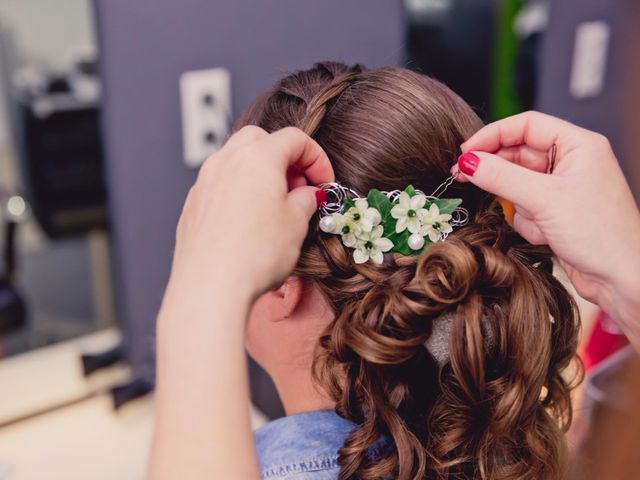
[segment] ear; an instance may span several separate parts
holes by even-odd
[[[278,308],[278,317],[276,321],[284,320],[291,317],[299,306],[302,300],[303,295],[304,281],[299,277],[295,276],[291,276],[278,288],[274,292],[277,298]]]

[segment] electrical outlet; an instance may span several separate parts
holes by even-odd
[[[598,97],[605,89],[608,56],[610,55],[611,26],[603,20],[584,22],[578,26],[576,30],[575,43],[569,89],[573,97],[579,100]]]
[[[231,114],[231,74],[226,68],[211,69],[185,72],[181,75],[180,82],[183,134],[183,154],[186,165],[193,168],[197,168],[213,153],[222,147],[229,133]]]

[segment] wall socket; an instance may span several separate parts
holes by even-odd
[[[577,99],[595,98],[604,91],[607,71],[608,58],[610,54],[611,26],[603,20],[584,22],[578,26],[576,30],[575,43],[569,89],[573,97]]]
[[[180,86],[183,133],[183,154],[186,165],[192,168],[198,168],[206,159],[223,145],[229,133],[231,117],[231,74],[225,67],[204,70],[189,71],[182,74],[180,78]]]

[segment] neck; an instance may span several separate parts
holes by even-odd
[[[335,402],[330,399],[313,381],[309,368],[286,368],[272,373],[272,377],[287,415],[291,415],[304,412],[335,408]]]

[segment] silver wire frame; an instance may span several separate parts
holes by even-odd
[[[356,191],[338,182],[332,182],[319,185],[327,194],[328,198],[326,202],[322,204],[319,210],[322,218],[342,211],[345,198],[349,197],[354,199],[365,198]],[[452,218],[449,223],[453,227],[459,227],[467,224],[469,220],[469,214],[468,210],[462,207],[457,207],[452,213]],[[455,180],[456,175],[452,175],[435,189],[430,196],[420,190],[416,190],[417,194],[423,195],[430,200],[437,200],[448,188]],[[391,191],[381,191],[392,203],[396,201],[402,192],[401,190],[395,190]],[[448,234],[443,234],[444,240]]]

